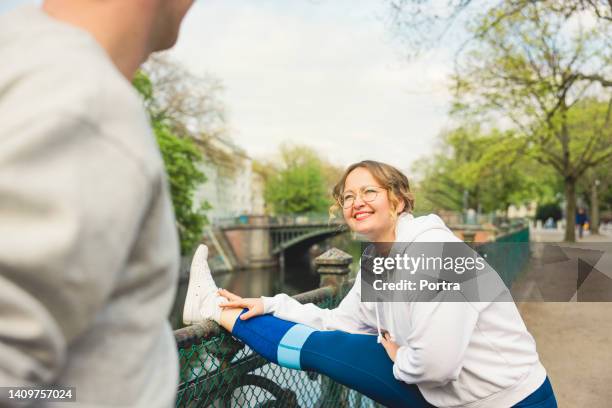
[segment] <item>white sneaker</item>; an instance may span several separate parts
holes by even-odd
[[[208,248],[204,245],[200,245],[197,249],[193,257],[189,276],[189,280],[183,313],[183,320],[184,324],[189,325],[201,322],[206,319],[211,319],[220,324],[221,309],[218,305],[226,299],[217,294],[218,289],[211,275],[211,272],[207,262],[208,252]]]

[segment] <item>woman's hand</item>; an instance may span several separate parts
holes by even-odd
[[[392,361],[395,362],[397,352],[400,346],[391,340],[390,334],[387,332],[385,332],[382,338],[381,342],[387,353]]]
[[[255,316],[262,315],[264,310],[263,301],[259,298],[242,298],[224,289],[220,289],[218,292],[219,295],[228,299],[229,301],[225,303],[220,304],[220,308],[247,308],[248,312],[240,315],[240,320],[246,320],[250,318]]]

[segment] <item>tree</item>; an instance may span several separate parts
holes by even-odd
[[[419,201],[423,200],[433,208],[457,211],[461,211],[467,208],[478,208],[485,212],[500,210],[505,211],[510,204],[517,204],[538,197],[542,198],[553,193],[548,189],[550,176],[529,161],[516,149],[517,137],[511,132],[501,132],[494,129],[485,133],[476,125],[465,125],[441,134],[439,151],[434,155],[416,163],[414,171],[422,177],[417,188],[419,192]]]
[[[202,156],[194,142],[189,137],[179,137],[175,132],[171,123],[166,117],[156,114],[159,102],[155,101],[155,90],[153,84],[146,74],[141,71],[136,74],[133,83],[135,87],[143,97],[150,116],[152,125],[164,162],[169,181],[171,195],[181,247],[181,251],[183,255],[190,253],[195,246],[201,239],[203,227],[207,221],[205,210],[209,208],[206,201],[199,206],[194,205],[194,192],[198,185],[206,181],[205,175],[196,167],[202,160]]]
[[[548,203],[539,203],[536,212],[535,219],[545,222],[551,217],[555,222],[560,220],[562,217],[562,210],[559,205],[560,204],[553,202]]]
[[[263,176],[265,183],[265,190],[264,194],[267,205],[277,214],[325,213],[331,204],[331,178],[341,171],[320,158],[314,149],[304,146],[283,145],[280,149],[280,160],[276,163],[269,162],[265,163],[259,162],[254,169]]]
[[[163,54],[153,54],[144,66],[143,70],[155,89],[155,96],[145,99],[145,103],[153,121],[164,121],[178,134],[183,136],[188,135],[195,137],[218,135],[225,133],[225,110],[219,96],[223,89],[220,80],[209,74],[200,76],[194,75],[182,66]]]
[[[598,196],[601,204],[600,207],[600,211],[601,221],[608,223],[612,222],[612,183],[608,182],[598,188]]]
[[[236,172],[240,167],[240,158],[218,146],[214,139],[229,139],[226,127],[225,110],[220,97],[223,87],[220,80],[209,74],[199,76],[193,74],[182,66],[163,54],[155,54],[149,58],[143,69],[155,89],[154,97],[146,99],[145,103],[153,122],[165,122],[178,137],[192,139],[208,162],[228,175]]]
[[[600,215],[602,204],[605,205],[610,191],[612,187],[612,181],[610,178],[610,171],[608,163],[587,170],[580,181],[578,188],[578,192],[588,204],[589,208],[589,229],[592,234],[599,234],[600,219]]]
[[[479,13],[494,14],[495,18],[480,26],[478,31],[474,31],[464,39],[462,44],[457,47],[459,52],[471,41],[486,35],[488,31],[505,22],[514,18],[528,8],[535,5],[567,18],[580,15],[591,15],[603,23],[612,23],[612,1],[608,0],[502,0],[496,1],[454,0],[439,1],[427,0],[387,0],[389,7],[390,25],[397,35],[408,43],[408,53],[413,56],[424,50],[430,49],[446,37],[450,37],[449,33],[456,27],[478,18]],[[455,37],[462,37],[457,35],[453,33]]]
[[[522,144],[516,147],[540,163],[552,167],[563,180],[567,205],[565,240],[575,241],[576,182],[588,169],[612,160],[612,136],[610,130],[610,107],[612,97],[605,87],[610,85],[612,53],[610,25],[597,25],[589,29],[570,27],[570,21],[565,15],[546,8],[546,2],[536,2],[525,6],[516,14],[499,21],[499,10],[492,10],[483,16],[472,28],[472,32],[481,34],[478,41],[459,63],[454,81],[457,98],[454,113],[500,122],[504,121],[523,136]],[[581,103],[588,100],[599,107],[589,110]],[[485,32],[482,27],[491,27]]]

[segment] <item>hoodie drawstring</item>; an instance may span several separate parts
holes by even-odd
[[[377,343],[381,343],[382,341],[382,334],[380,325],[380,321],[378,307],[378,303],[375,303],[375,307],[377,326],[378,335],[377,339]]]

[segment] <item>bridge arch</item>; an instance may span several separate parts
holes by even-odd
[[[304,228],[297,228],[290,231],[279,229],[279,231],[271,230],[272,246],[272,254],[277,255],[286,250],[295,246],[310,246],[317,242],[319,242],[347,231],[345,227],[341,225],[324,225],[322,226],[311,226]]]

